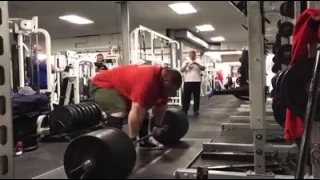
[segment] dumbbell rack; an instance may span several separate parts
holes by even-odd
[[[251,124],[250,124],[253,134],[254,144],[242,144],[220,143],[213,143],[211,142],[203,144],[203,152],[223,151],[228,152],[253,152],[254,156],[254,171],[242,172],[218,171],[214,171],[204,168],[199,167],[199,169],[205,169],[205,172],[200,172],[196,169],[183,168],[175,170],[175,179],[194,179],[199,178],[199,174],[205,174],[204,178],[211,179],[222,178],[220,179],[231,178],[247,178],[251,179],[260,178],[292,179],[294,176],[277,175],[272,173],[266,172],[266,159],[265,155],[268,153],[274,153],[285,154],[289,152],[293,154],[297,152],[297,145],[272,145],[266,143],[266,135],[265,110],[266,110],[264,89],[265,85],[265,67],[263,41],[262,28],[261,26],[262,18],[260,2],[256,1],[247,1],[248,7],[248,14],[249,50],[249,70],[251,110],[250,115]]]

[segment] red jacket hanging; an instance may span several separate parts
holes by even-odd
[[[297,20],[293,31],[292,50],[292,57],[290,65],[294,64],[298,59],[307,59],[308,55],[308,44],[310,43],[319,42],[320,38],[319,23],[315,23],[315,20],[318,21],[320,20],[320,10],[314,9],[307,9],[299,16]],[[287,109],[286,113],[285,134],[284,138],[287,140],[293,140],[297,138],[302,136],[303,130],[303,119],[295,116]]]

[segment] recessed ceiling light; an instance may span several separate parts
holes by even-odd
[[[211,40],[217,42],[225,41],[225,38],[222,36],[218,36],[216,37],[212,37]]]
[[[200,31],[214,31],[215,30],[213,26],[209,24],[206,24],[202,25],[196,26],[196,29]]]
[[[198,11],[189,3],[173,3],[175,4],[171,4],[168,6],[178,14],[186,14],[195,13]]]
[[[58,18],[69,22],[71,23],[78,24],[84,25],[82,24],[90,24],[94,23],[94,22],[88,19],[75,15],[68,15],[64,16],[61,16]]]

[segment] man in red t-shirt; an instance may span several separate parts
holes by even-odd
[[[163,68],[158,66],[142,65],[130,65],[126,66],[121,66],[108,71],[104,71],[92,78],[90,88],[90,92],[92,97],[100,106],[103,111],[108,115],[107,124],[114,127],[122,128],[122,122],[128,114],[129,137],[135,140],[138,134],[142,137],[148,135],[148,122],[146,116],[148,110],[154,107],[155,120],[156,128],[152,130],[154,134],[159,135],[162,129],[162,123],[167,107],[168,97],[173,96],[180,87],[182,82],[182,78],[180,72],[169,68]],[[150,138],[140,143],[140,148],[146,148],[159,149],[164,147],[160,143],[156,142],[154,138]]]

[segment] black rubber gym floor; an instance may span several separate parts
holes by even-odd
[[[174,171],[178,168],[184,168],[197,156],[202,149],[202,143],[208,141],[209,141],[221,131],[221,123],[229,121],[229,116],[235,114],[236,110],[242,102],[232,96],[216,96],[209,100],[205,98],[202,98],[199,117],[189,116],[190,126],[188,133],[180,144],[173,147],[167,147],[166,149],[159,151],[138,151],[138,156],[136,166],[129,179],[141,178],[166,179],[172,179]],[[49,144],[39,144],[39,149],[30,153],[26,153],[21,156],[15,158],[15,174],[17,179],[23,178],[30,179],[66,179],[63,167],[63,155],[68,143],[51,143]]]

